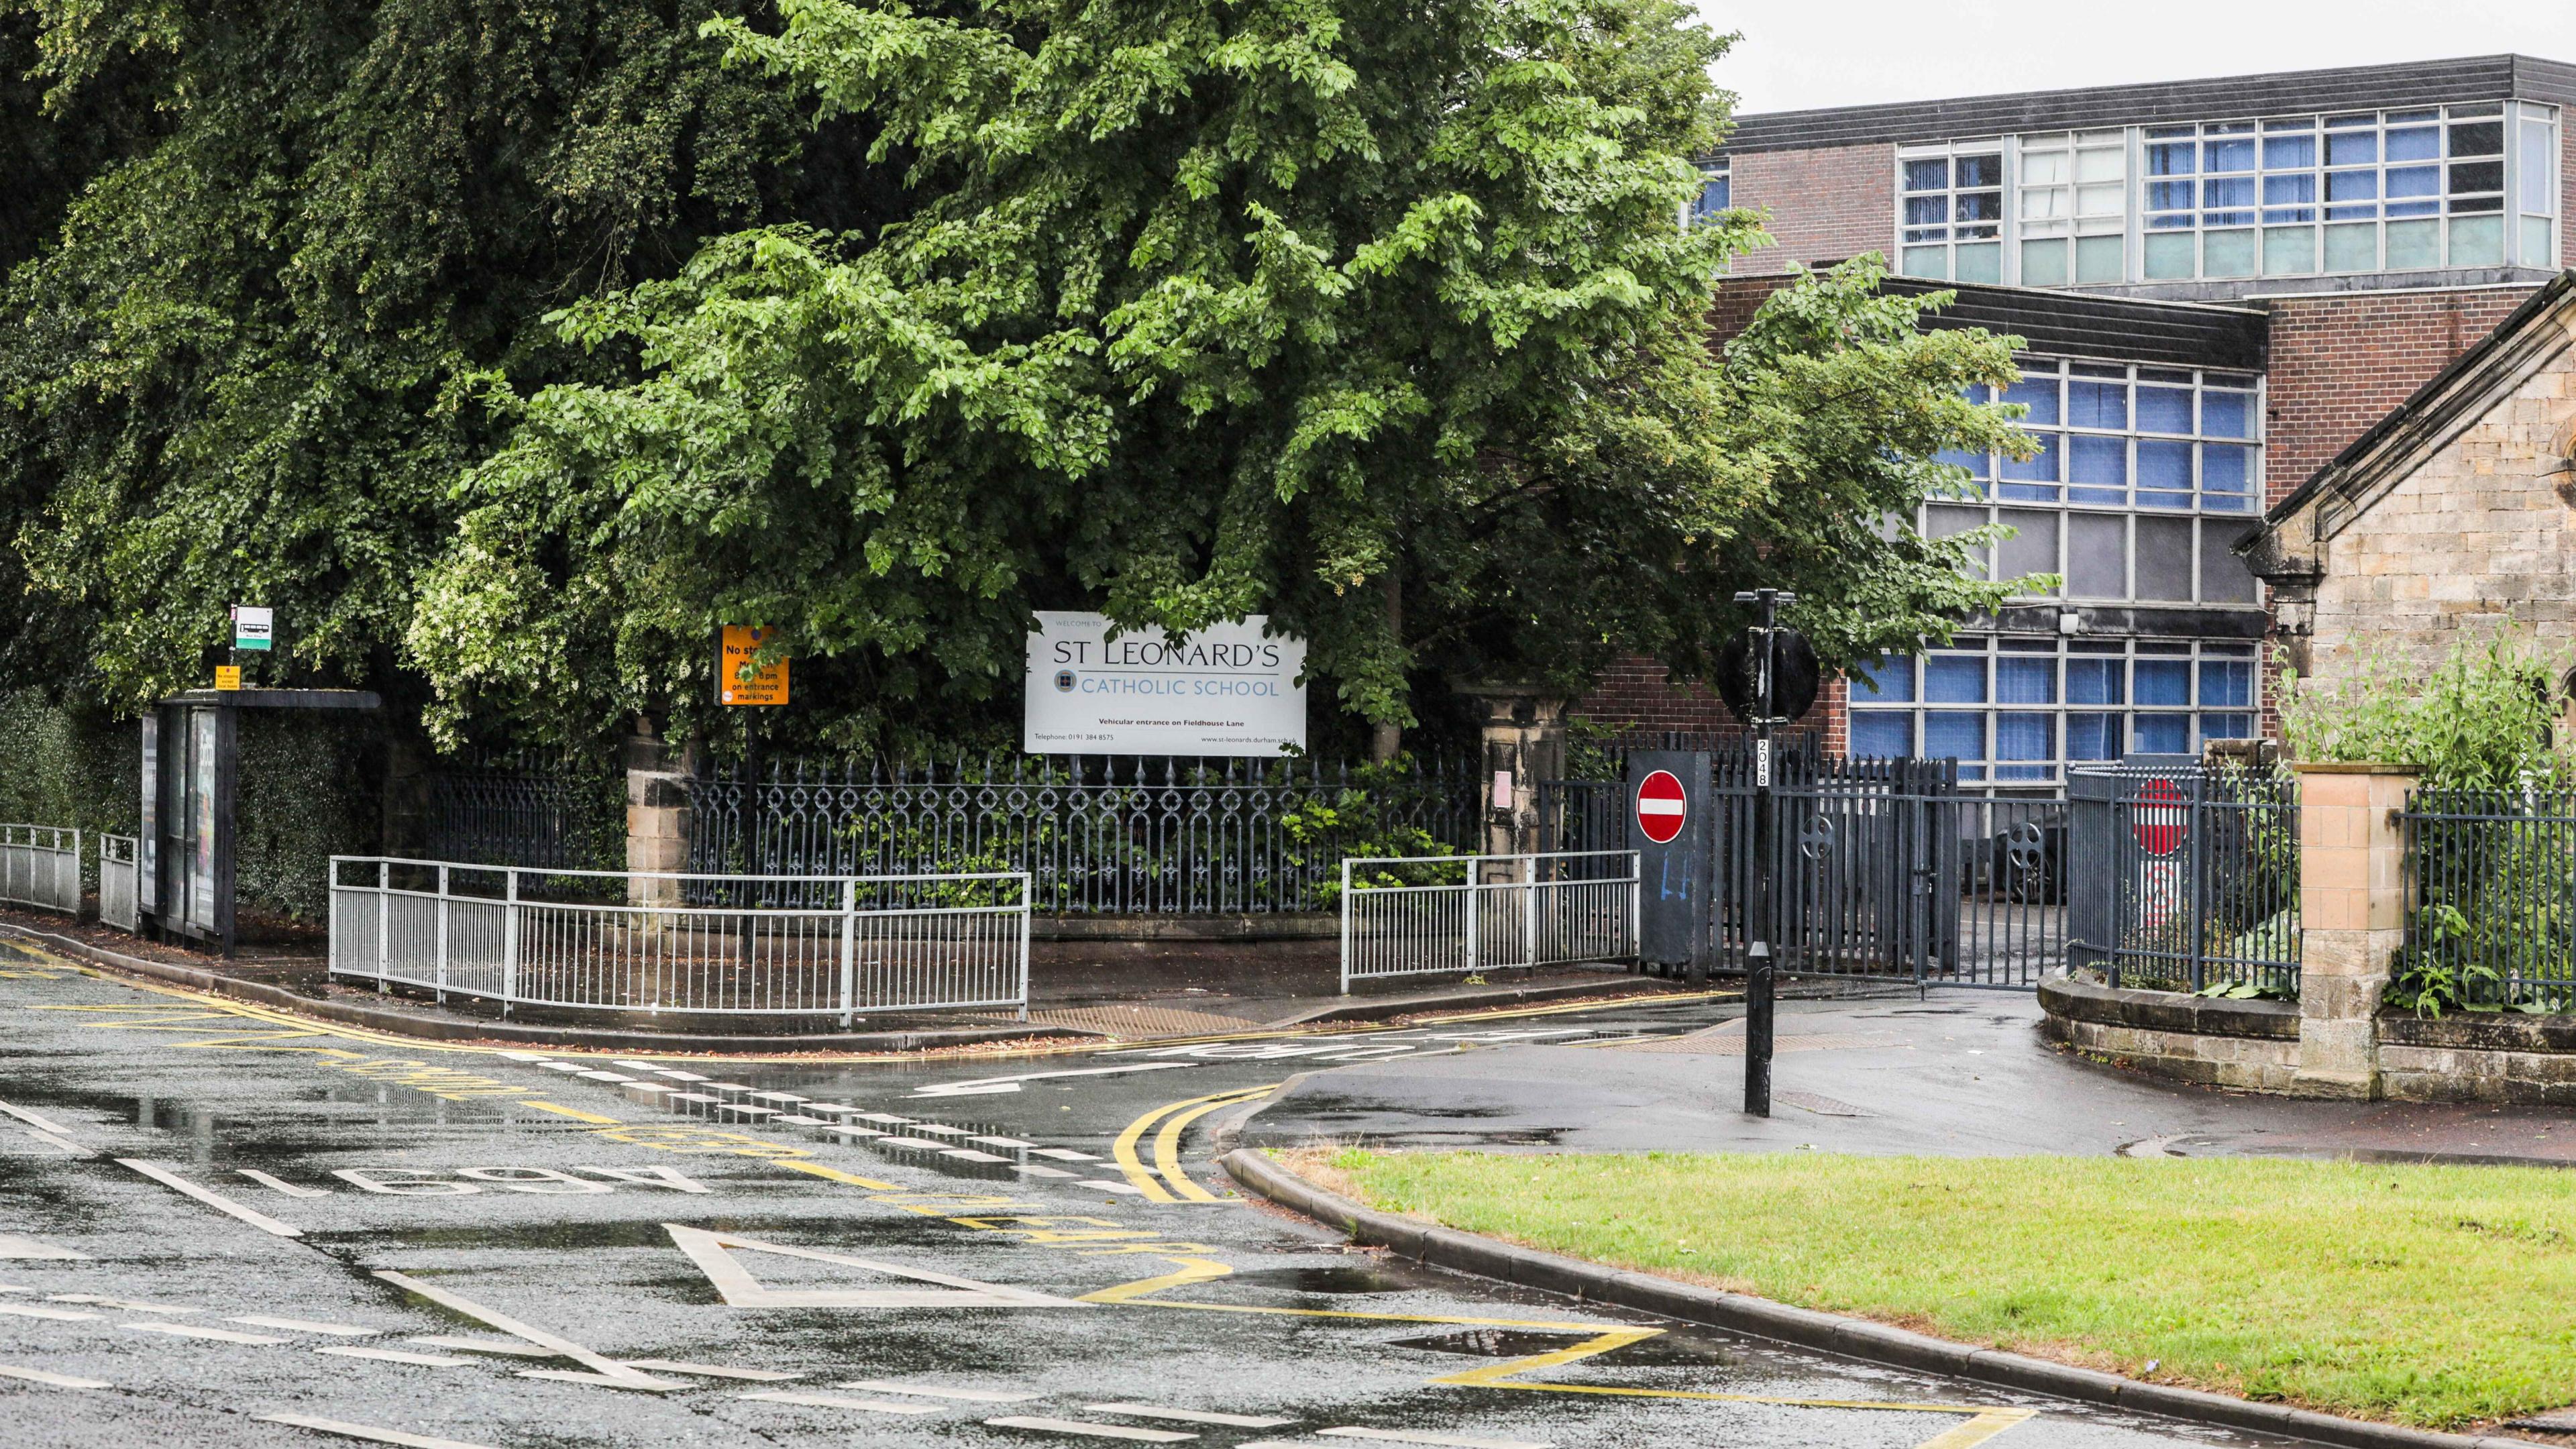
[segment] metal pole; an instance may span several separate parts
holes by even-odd
[[[857,882],[853,879],[844,881],[839,949],[840,989],[840,1025],[846,1030],[854,1024],[855,975],[854,970],[854,931],[856,911]],[[1025,1006],[1025,987],[1023,983],[1022,999]]]
[[[1340,924],[1340,994],[1350,995],[1353,940],[1353,930],[1350,857],[1345,856],[1340,863],[1341,881],[1339,899],[1341,919]]]
[[[1753,653],[1756,666],[1755,717],[1754,877],[1749,902],[1744,1112],[1761,1117],[1770,1116],[1772,1059],[1775,1033],[1776,956],[1774,951],[1777,916],[1773,894],[1777,820],[1772,731],[1775,723],[1774,662],[1778,604],[1795,598],[1770,588],[1736,595],[1737,602],[1751,602],[1760,609]]]
[[[435,999],[440,1004],[444,1004],[449,961],[450,885],[449,867],[443,864],[438,867],[438,890],[435,977]]]
[[[378,860],[378,880],[376,890],[378,901],[378,926],[375,942],[376,972],[380,994],[387,990],[387,958],[389,946],[390,876],[390,861]]]
[[[1534,967],[1540,963],[1539,935],[1540,913],[1538,907],[1538,863],[1535,855],[1522,857],[1520,874],[1523,882],[1523,945],[1524,963]]]
[[[513,869],[506,871],[506,894],[502,1015],[507,1019],[512,1003],[516,1000],[521,928],[519,872]]]

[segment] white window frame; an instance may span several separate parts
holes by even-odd
[[[1981,759],[1959,758],[1961,781],[2002,788],[2047,786],[2063,782],[2067,767],[2105,762],[2068,760],[2068,715],[2117,715],[2122,756],[2136,750],[2138,715],[2183,717],[2186,753],[2197,755],[2213,740],[2260,737],[2266,687],[2259,643],[2235,638],[2052,638],[2044,636],[1980,635],[1918,650],[1905,657],[1912,699],[1882,703],[1862,670],[1854,670],[1849,691],[1853,753],[1860,756],[1860,722],[1873,717],[1904,716],[1912,757],[1925,757],[1929,715],[1981,714]],[[1927,700],[1925,659],[1980,657],[1984,660],[1982,701]],[[2046,762],[1997,760],[2001,715],[2049,715],[2050,754]],[[2118,658],[2121,699],[2116,703],[2071,703],[2068,699],[2068,662]],[[1999,700],[1999,660],[2051,659],[2051,698],[2045,702]],[[2186,703],[2142,705],[2137,700],[2136,666],[2141,662],[2183,662],[2189,689]],[[2247,690],[2244,704],[2204,703],[2205,665],[2243,665]],[[2233,733],[2211,733],[2216,721],[2224,721]]]
[[[2013,176],[2012,149],[2006,137],[1988,137],[1898,148],[1895,160],[1895,223],[1893,255],[1897,274],[1928,280],[1958,281],[1957,251],[1962,246],[1993,246],[1995,258],[1994,276],[1965,279],[1973,283],[2011,284],[2017,274],[2011,263]],[[1945,165],[1942,214],[1938,239],[1909,239],[1913,234],[1935,230],[1935,225],[1909,226],[1908,199],[1934,194],[1907,190],[1907,163],[1937,160]],[[1997,175],[1993,186],[1958,187],[1956,165],[1962,157],[1994,156]],[[1992,191],[1997,197],[1997,216],[1991,221],[1961,221],[1956,210],[1963,190],[1972,196]],[[1937,273],[1916,269],[1937,250],[1941,267]],[[1982,234],[1960,237],[1961,229],[1974,229]]]

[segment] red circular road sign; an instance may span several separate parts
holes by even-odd
[[[1682,783],[1670,771],[1654,770],[1642,780],[1637,791],[1634,808],[1639,828],[1648,839],[1657,844],[1669,843],[1680,833],[1686,821],[1687,803]]]
[[[2187,801],[2181,789],[2170,778],[2156,777],[2149,780],[2141,787],[2132,805],[2132,832],[2140,848],[2155,856],[2168,855],[2178,848],[2187,830]]]

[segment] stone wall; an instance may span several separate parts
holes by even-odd
[[[2567,459],[2576,422],[2576,355],[2562,348],[2555,358],[2487,405],[2477,420],[2420,459],[2403,478],[2322,542],[2305,654],[2315,675],[2343,674],[2359,659],[2392,651],[2421,663],[2437,660],[2465,635],[2486,634],[2509,616],[2537,632],[2547,648],[2576,646],[2576,513],[2561,492],[2568,475],[2550,473]]]
[[[2298,1008],[2285,1002],[2216,1000],[2174,993],[2115,988],[2058,977],[2043,982],[2038,993],[2044,1009],[2043,1031],[2077,1050],[2110,1060],[2113,1064],[2202,1085],[2274,1093],[2289,1093],[2299,1062]]]

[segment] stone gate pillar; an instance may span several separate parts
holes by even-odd
[[[1535,686],[1479,684],[1466,691],[1479,701],[1483,720],[1480,795],[1484,808],[1484,853],[1502,855],[1531,852],[1540,849],[1537,786],[1541,779],[1563,779],[1566,765],[1564,702]]]
[[[662,736],[660,720],[640,714],[624,745],[627,792],[626,870],[632,871],[685,871],[688,863],[691,825],[687,781],[694,774],[696,761],[694,741],[674,747]],[[679,905],[679,882],[666,880],[630,880],[628,894],[630,905]]]
[[[2299,1059],[2290,1090],[2297,1095],[2369,1099],[2380,1095],[2377,1018],[2395,956],[2402,945],[2409,884],[2399,816],[2417,776],[2397,766],[2365,763],[2294,763],[2300,792],[2300,898],[2302,922]]]

